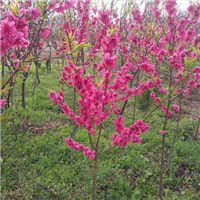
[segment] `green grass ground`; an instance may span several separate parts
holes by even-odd
[[[41,84],[37,85],[33,95],[33,90],[35,82],[35,70],[33,66],[26,82],[26,109],[24,110],[21,105],[21,83],[17,84],[14,91],[14,114],[18,139],[16,140],[12,123],[11,121],[1,127],[2,180],[1,185],[1,193],[2,199],[32,199],[36,200],[65,199],[91,199],[91,194],[93,161],[84,156],[81,152],[75,152],[74,157],[74,161],[70,163],[71,150],[65,143],[65,138],[70,136],[72,131],[72,125],[69,119],[48,97],[48,91],[53,90],[58,91],[60,86],[58,65],[53,65],[51,73],[47,73],[45,67],[42,65],[39,70]],[[164,117],[160,111],[156,111],[154,115],[148,121],[150,128],[143,138],[141,144],[128,144],[125,148],[117,147],[106,154],[100,157],[97,176],[97,194],[96,199],[121,200],[142,200],[158,200],[159,169],[160,163],[161,143],[162,137],[159,132],[161,128]],[[188,116],[181,120],[181,124],[174,150],[171,167],[169,172],[164,174],[165,200],[198,200],[200,195],[200,174],[199,155],[200,149],[199,142],[191,137],[195,132],[197,121]],[[102,149],[111,145],[111,135],[114,131],[112,123],[115,116],[111,116],[105,123],[103,127],[102,137],[100,145]],[[168,121],[165,158],[167,159],[176,125],[174,118]],[[87,131],[82,127],[78,127],[75,139],[81,143],[88,145]],[[131,99],[124,114],[126,127],[131,124],[133,102]],[[68,86],[64,85],[66,92],[66,100],[67,104],[72,105],[72,90]],[[136,113],[138,119],[144,114],[137,108]],[[64,122],[57,126],[50,126],[57,122]],[[45,122],[49,125],[44,127]]]

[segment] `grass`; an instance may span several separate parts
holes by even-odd
[[[21,105],[21,83],[17,84],[14,91],[14,114],[17,130],[18,140],[16,140],[13,127],[11,121],[1,126],[2,132],[1,138],[2,166],[2,182],[1,186],[2,192],[2,199],[82,199],[91,199],[92,173],[93,162],[80,152],[75,152],[74,161],[70,163],[71,150],[65,143],[65,138],[71,136],[72,125],[65,114],[48,98],[48,91],[53,90],[58,91],[61,84],[59,81],[59,71],[57,66],[53,65],[51,73],[47,73],[43,64],[39,70],[41,84],[37,85],[33,93],[35,81],[35,71],[33,66],[26,82],[26,109],[24,110]],[[99,169],[97,175],[97,199],[120,200],[132,200],[141,199],[154,200],[158,199],[158,191],[161,145],[162,136],[159,134],[164,118],[161,112],[158,109],[153,116],[147,121],[150,125],[150,129],[143,137],[141,144],[128,144],[125,148],[119,147],[115,148],[108,153],[101,156],[99,160]],[[188,200],[198,200],[200,193],[199,157],[200,147],[198,141],[190,137],[195,133],[197,121],[187,116],[181,122],[181,126],[174,149],[170,171],[164,175],[165,199]],[[111,116],[104,123],[101,142],[101,149],[111,146],[111,135],[114,131],[112,123],[115,116]],[[176,125],[174,118],[168,121],[167,130],[165,160],[167,159]],[[47,122],[53,123],[54,122],[64,121],[66,124],[48,128],[44,128],[44,132],[39,132],[24,128],[24,120],[31,124],[31,127],[38,127],[42,126]],[[81,143],[89,145],[86,130],[82,127],[78,127],[75,139]],[[129,101],[126,110],[124,114],[126,127],[132,123],[132,109],[133,101]],[[68,105],[72,105],[72,90],[65,85],[64,86],[66,94],[65,100]],[[135,117],[140,118],[144,114],[137,108]]]

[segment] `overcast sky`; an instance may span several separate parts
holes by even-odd
[[[182,10],[186,10],[187,8],[190,4],[188,0],[176,0],[177,4],[180,5],[180,9]],[[123,1],[126,1],[124,0],[119,0],[118,4],[117,2],[117,6],[120,10]],[[112,1],[110,0],[103,0],[105,3],[109,3]],[[141,0],[135,0],[138,2],[143,1]],[[195,2],[195,0],[191,0],[189,1]],[[99,4],[100,3],[102,0],[99,0]]]

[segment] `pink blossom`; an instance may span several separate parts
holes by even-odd
[[[41,11],[38,9],[31,7],[29,9],[31,18],[34,19],[35,19],[41,16]]]
[[[150,97],[154,99],[156,96],[155,92],[151,92],[150,95]]]
[[[168,14],[168,15],[172,15],[176,13],[177,11],[174,7],[176,4],[176,0],[167,0],[164,7]]]
[[[86,147],[82,144],[80,144],[72,139],[68,137],[68,138],[65,139],[67,145],[70,147],[80,151],[83,151],[83,154],[87,157],[91,159],[94,159],[95,157],[95,151],[91,151],[91,150],[87,145]]]
[[[65,93],[63,91],[59,91],[58,94],[63,97],[64,97]]]
[[[186,96],[188,93],[189,95],[190,89],[188,88],[186,89],[185,90],[183,96]]]
[[[123,110],[119,107],[118,107],[113,111],[115,115],[117,115]]]
[[[91,129],[89,132],[90,134],[94,134],[95,133],[95,129]]]
[[[144,158],[146,159],[144,160],[149,161],[149,158],[147,157]]]
[[[154,16],[157,20],[159,18],[161,14],[159,10],[155,10],[154,15]]]
[[[140,10],[138,9],[136,9],[131,12],[131,13],[134,19],[135,20],[140,23],[142,22],[143,18],[141,15]]]
[[[174,115],[172,114],[174,113],[170,110],[168,110],[168,116]]]
[[[180,111],[180,107],[177,105],[173,104],[172,107],[172,108],[178,112]]]
[[[171,62],[172,63],[177,61],[178,59],[178,55],[176,53],[174,54],[169,57],[168,58],[169,62]]]
[[[68,106],[65,104],[63,104],[62,107],[62,111],[67,114],[71,113],[70,112],[70,110],[69,106]]]
[[[103,10],[105,11],[99,10],[98,13],[99,13],[99,17],[100,21],[104,23],[106,27],[107,26],[110,24],[110,16],[109,18],[110,14],[110,11],[108,10]]]
[[[193,71],[195,73],[200,73],[200,66],[198,66],[194,68]]]
[[[149,72],[153,72],[155,70],[155,66],[148,63],[142,63],[140,67],[140,69],[144,69],[143,70],[148,73]]]
[[[115,127],[116,132],[120,133],[124,128],[124,127],[123,123],[124,119],[122,115],[118,116],[114,121]]]
[[[161,130],[160,129],[160,134],[164,135],[165,133],[165,131]]]
[[[183,38],[186,36],[186,31],[184,30],[179,30],[179,35],[182,39]]]
[[[49,27],[50,26],[47,26],[43,27],[43,28],[40,32],[40,36],[43,37],[47,37],[49,34],[51,30]]]
[[[128,99],[127,95],[121,95],[119,99],[124,102]]]
[[[65,6],[64,6],[66,10],[67,10],[71,9],[76,2],[77,1],[70,0],[66,0],[65,2]]]
[[[157,106],[160,104],[160,99],[161,98],[157,97],[155,98],[154,99],[154,100]]]
[[[15,62],[16,64],[15,69],[16,69],[20,66],[20,62],[19,59],[16,59]]]
[[[3,105],[7,104],[7,101],[5,99],[1,99],[3,100],[0,100],[0,109],[1,109]]]
[[[163,94],[164,94],[168,91],[167,90],[162,88],[158,90]]]
[[[200,88],[200,82],[196,84],[195,87]]]
[[[157,71],[156,73],[155,71],[152,76],[155,77],[159,76],[158,75]]]
[[[196,82],[193,80],[191,80],[187,82],[188,86],[192,87],[195,86]]]
[[[106,45],[105,46],[105,48],[109,49],[111,47],[114,49],[116,49],[118,44],[117,34],[116,36],[115,32],[113,36],[110,35],[112,34],[107,34],[105,38],[106,39],[103,39],[101,40],[102,44]]]
[[[182,88],[179,88],[174,90],[178,93],[180,93],[182,89]]]
[[[195,7],[192,5],[190,5],[187,9],[187,11],[194,15],[195,13]]]
[[[155,82],[156,85],[159,85],[161,83],[161,79],[157,78]]]
[[[195,73],[194,76],[195,81],[196,80],[200,80],[200,73]]]
[[[179,63],[173,63],[175,64],[171,64],[171,68],[179,70],[180,68],[181,70],[181,64]],[[174,61],[173,60],[173,62],[174,62]]]
[[[82,118],[78,116],[77,116],[74,118],[76,122],[79,126],[82,126],[84,124]]]
[[[73,118],[74,120],[75,116],[73,112],[69,112],[69,115],[72,120]]]
[[[29,64],[24,67],[24,68],[28,70],[30,69],[30,65]]]
[[[1,37],[4,37],[2,38],[8,41],[13,42],[15,41],[11,41],[12,38],[13,40],[15,39],[11,37],[14,33],[15,35],[17,31],[14,25],[14,22],[10,22],[6,20],[3,20],[2,19],[0,28],[1,32]]]
[[[148,124],[145,123],[141,120],[137,120],[135,124],[133,124],[128,128],[126,128],[124,127],[120,134],[116,133],[112,135],[113,146],[114,145],[118,145],[125,146],[129,141],[135,143],[139,143],[141,142],[141,138],[139,138],[140,133],[143,133],[148,130]]]
[[[167,109],[167,107],[162,105],[160,106],[162,111],[166,113]]]

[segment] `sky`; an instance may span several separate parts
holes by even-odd
[[[187,10],[187,8],[190,4],[188,0],[176,0],[177,4],[180,5],[180,9],[183,10]],[[125,0],[118,0],[119,2],[118,1],[117,6],[119,9],[120,11],[121,6],[123,1],[127,1]],[[109,3],[112,1],[110,0],[104,0],[105,3]],[[138,2],[143,1],[141,0],[135,0]],[[191,2],[195,2],[195,0],[190,0]],[[102,0],[98,1],[101,2],[101,1]]]

